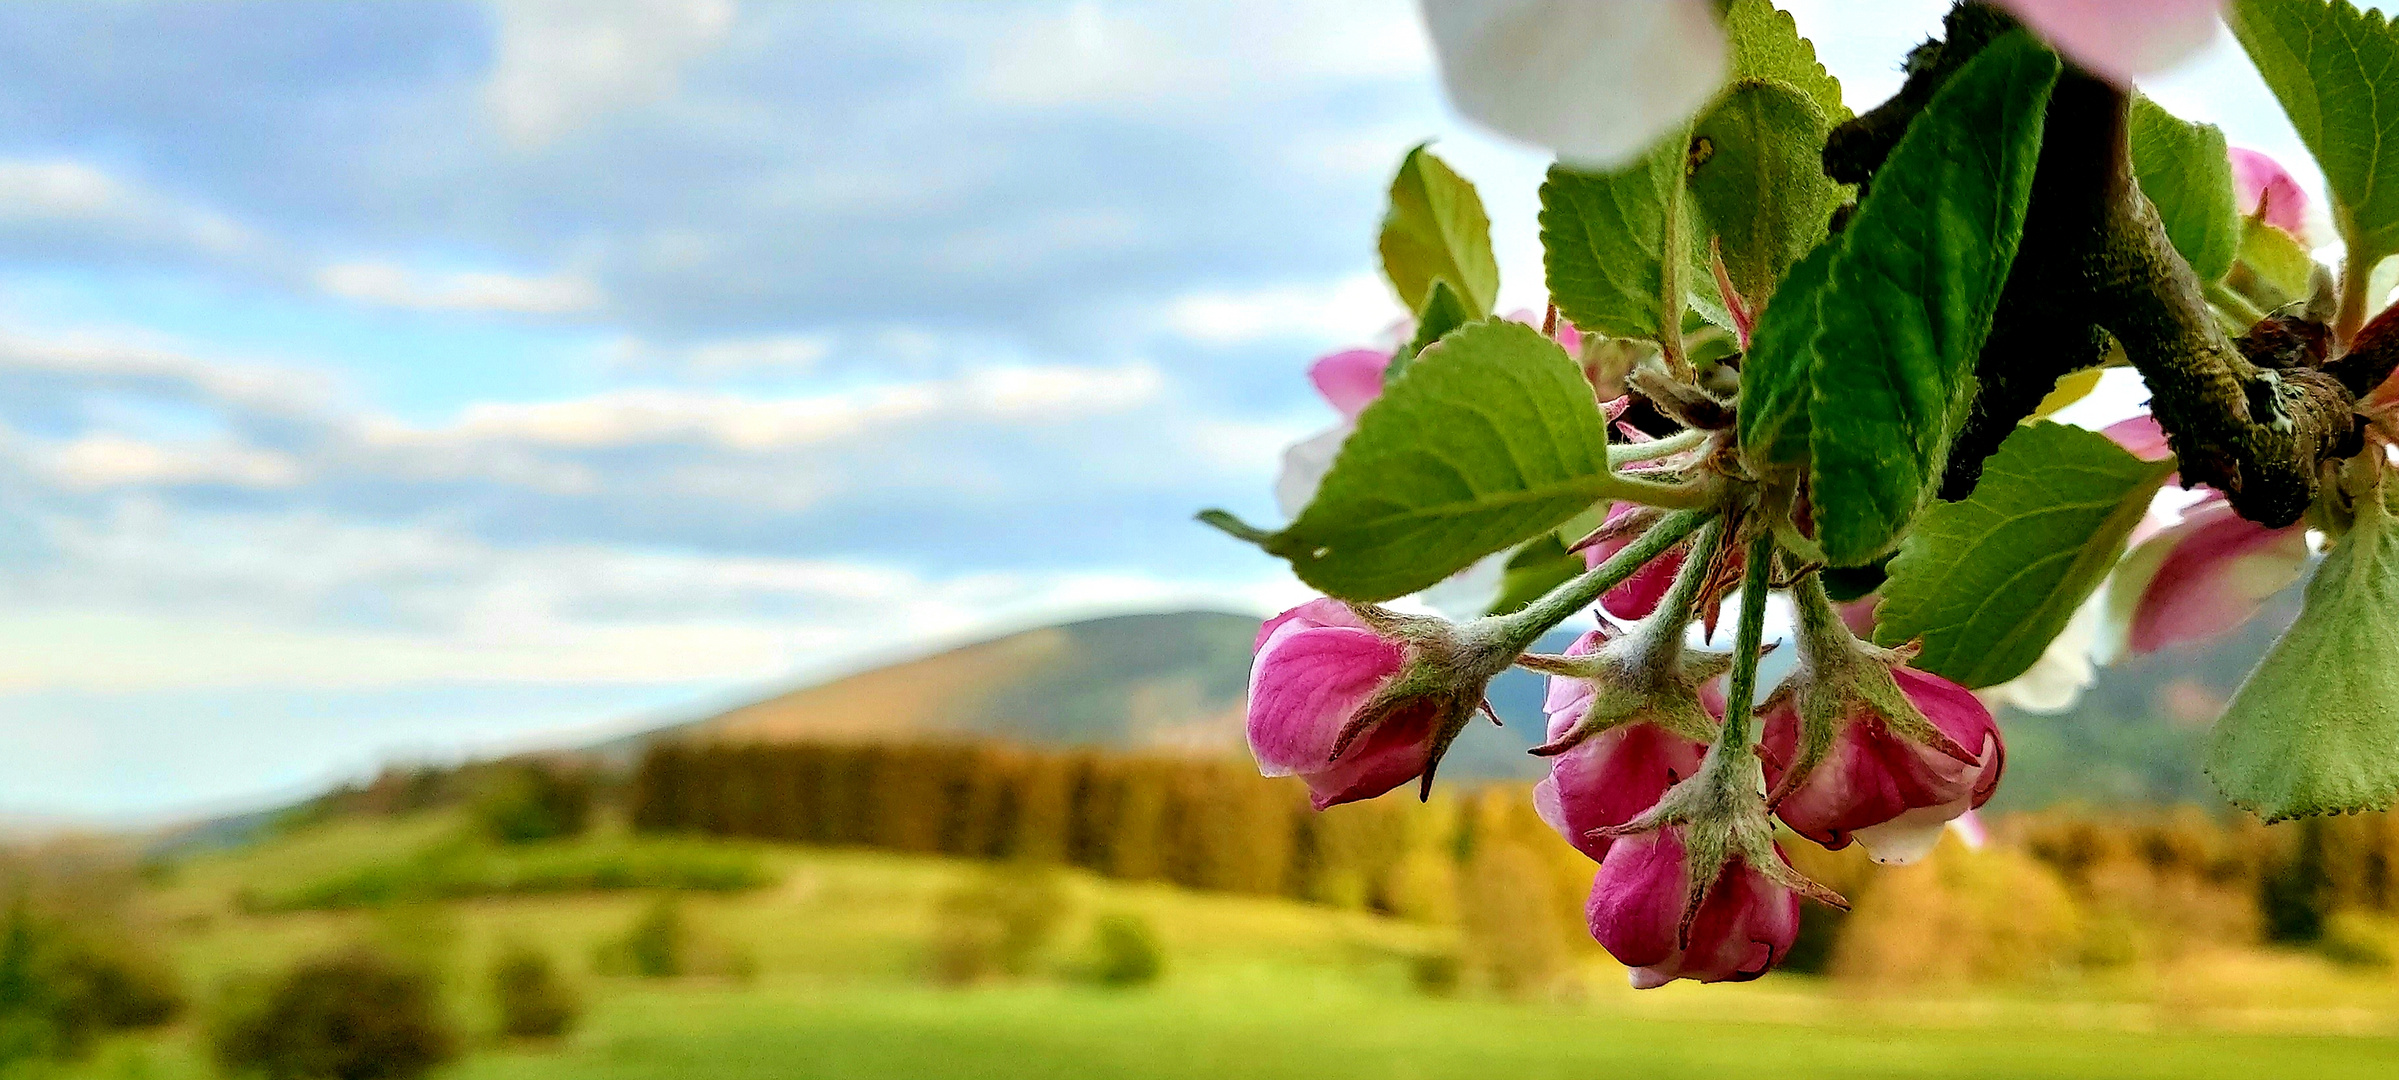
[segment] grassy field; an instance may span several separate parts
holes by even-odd
[[[647,980],[597,975],[592,955],[650,902],[640,893],[519,896],[367,911],[259,913],[239,902],[407,856],[456,835],[460,823],[438,815],[400,823],[348,822],[184,866],[146,900],[199,1000],[228,978],[361,937],[410,951],[448,974],[453,1006],[467,1032],[489,1030],[481,973],[493,949],[509,941],[538,943],[570,970],[592,1008],[581,1030],[557,1045],[513,1045],[475,1034],[470,1055],[443,1075],[460,1080],[645,1080],[649,1078],[1108,1078],[1583,1077],[1632,1073],[1647,1077],[2387,1077],[2399,1075],[2399,976],[2341,971],[2305,956],[2222,955],[2164,971],[1974,993],[1861,996],[1820,980],[1782,975],[1744,986],[1632,992],[1601,953],[1563,994],[1536,1002],[1430,997],[1411,988],[1408,958],[1444,942],[1440,930],[1359,913],[1078,878],[1068,879],[1068,916],[1048,966],[1070,968],[1098,914],[1136,912],[1158,928],[1169,955],[1166,979],[1146,989],[1108,990],[1045,977],[950,990],[922,978],[938,897],[973,869],[937,860],[771,847],[747,848],[779,881],[749,894],[690,897],[685,910],[704,939],[747,958],[750,976]],[[192,1022],[114,1041],[60,1076],[163,1079],[213,1076]]]

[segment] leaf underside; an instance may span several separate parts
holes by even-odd
[[[1681,297],[1669,306],[1666,298],[1681,291],[1681,263],[1669,264],[1665,251],[1681,233],[1679,216],[1686,212],[1682,196],[1688,151],[1688,135],[1678,130],[1625,169],[1612,173],[1592,173],[1553,164],[1540,189],[1540,226],[1546,282],[1552,301],[1578,328],[1621,338],[1655,340],[1671,318],[1680,319]]]
[[[2042,421],[2013,431],[1986,463],[1981,480],[1967,500],[1935,503],[1918,519],[1889,568],[1875,638],[1886,646],[1919,640],[1923,649],[1912,665],[1972,689],[2006,682],[2028,670],[2112,569],[2173,463],[2144,461],[2094,431]]]
[[[2336,543],[2307,585],[2301,614],[2246,680],[2213,728],[2205,769],[2228,800],[2271,821],[2295,817],[2385,809],[2399,796],[2399,666],[2391,662],[2399,653],[2399,527],[2379,498],[2361,500],[2356,525]]]

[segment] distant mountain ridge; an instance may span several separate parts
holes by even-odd
[[[704,741],[906,741],[947,736],[1112,749],[1224,754],[1242,753],[1247,683],[1258,618],[1207,610],[1099,618],[1024,631],[806,686],[703,718],[634,736],[638,743],[664,738]],[[1454,778],[1531,778],[1543,770],[1524,750],[1540,741],[1542,682],[1518,670],[1495,682],[1491,697],[1506,726],[1498,732],[1475,730],[1458,740],[1442,774]],[[1571,637],[1555,634],[1542,648],[1560,650]]]

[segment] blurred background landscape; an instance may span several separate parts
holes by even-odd
[[[1503,267],[1503,310],[1542,304],[1532,196],[1545,160],[1467,129],[1444,110],[1411,3],[662,3],[147,4],[0,7],[0,822],[0,1077],[1142,1077],[1551,1076],[2039,1077],[2378,1076],[2399,1073],[2399,821],[2380,814],[2266,827],[2224,808],[2197,767],[2207,722],[2296,607],[2295,597],[2220,640],[2111,665],[2067,712],[2002,714],[2010,761],[1985,844],[1896,870],[1792,845],[1854,912],[1813,910],[1793,963],[1756,984],[1634,992],[1581,926],[1592,868],[1531,814],[1541,682],[1512,672],[1422,805],[1401,795],[1314,815],[1294,784],[1260,779],[1242,753],[1242,702],[1257,619],[1308,595],[1274,563],[1189,522],[1202,504],[1269,521],[1277,455],[1333,420],[1301,374],[1315,354],[1373,340],[1403,314],[1373,274],[1371,245],[1392,164],[1427,137],[1483,191]],[[1944,2],[1787,3],[1857,105],[1881,99]],[[2229,42],[2145,90],[2316,182],[2305,155],[2236,47]],[[2139,386],[2110,380],[2078,419],[2101,423],[2137,408]]]

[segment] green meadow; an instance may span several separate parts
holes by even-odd
[[[748,865],[772,883],[744,891],[682,894],[697,974],[653,979],[608,972],[600,956],[656,900],[644,889],[556,891],[294,911],[259,898],[298,895],[378,866],[428,865],[467,828],[455,813],[431,813],[396,821],[349,818],[181,864],[147,885],[136,905],[142,924],[163,937],[194,1001],[185,1018],[162,1030],[112,1037],[74,1065],[30,1067],[23,1077],[213,1078],[204,1032],[212,995],[239,979],[345,943],[369,942],[437,970],[469,1051],[440,1075],[465,1080],[709,1078],[1267,1078],[1818,1077],[2387,1077],[2399,1073],[2399,974],[2338,968],[2301,953],[2202,954],[2168,969],[1989,988],[1873,994],[1810,976],[1777,975],[1750,985],[1632,992],[1615,966],[1594,950],[1559,988],[1524,1001],[1472,990],[1427,993],[1412,976],[1419,958],[1445,947],[1447,930],[1367,913],[1068,875],[1060,881],[1058,927],[1027,973],[951,987],[926,977],[946,896],[989,870],[977,864],[875,853],[609,835],[538,846],[521,857],[540,867],[623,858],[653,867],[697,850],[708,866]],[[589,1007],[582,1025],[560,1041],[514,1043],[491,1034],[488,959],[506,944],[530,944],[553,955]],[[1077,979],[1096,918],[1127,913],[1148,921],[1165,949],[1165,975],[1146,987],[1108,988]]]

